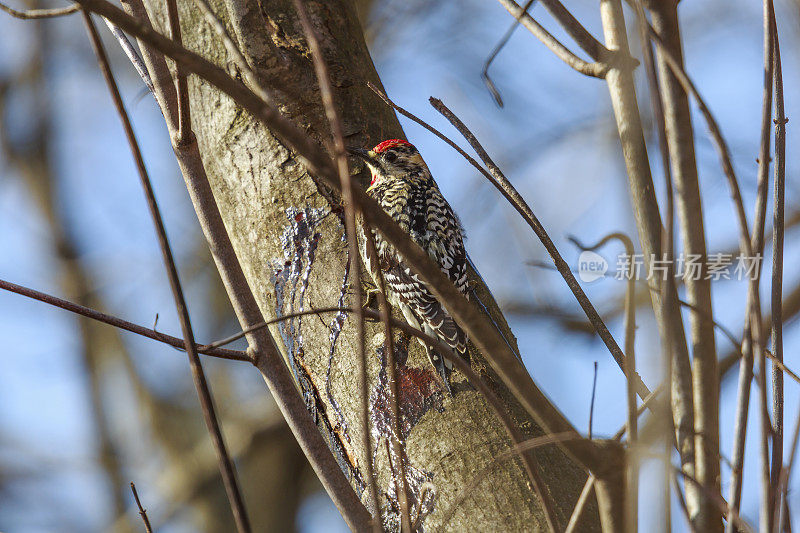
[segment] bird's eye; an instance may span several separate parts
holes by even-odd
[[[389,152],[385,153],[384,158],[387,162],[394,162],[397,158],[397,154],[393,152]]]

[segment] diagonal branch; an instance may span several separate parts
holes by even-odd
[[[540,2],[553,16],[561,25],[577,44],[595,61],[604,61],[610,58],[614,53],[607,48],[588,31],[564,6],[559,0],[540,0]],[[517,16],[520,9],[519,5],[512,0],[500,0],[501,4],[513,15]]]
[[[597,78],[603,78],[608,70],[608,64],[601,62],[596,62],[590,63],[582,59],[576,55],[565,46],[542,26],[522,7],[512,0],[499,0],[502,5],[527,29],[555,54],[555,55],[573,69],[584,75]]]
[[[146,533],[152,533],[152,527],[149,520],[145,510],[142,505],[137,491],[134,483],[130,482],[130,487],[136,503],[137,507],[145,528]]]
[[[177,145],[177,96],[164,56],[150,44],[139,38],[140,49],[154,81],[155,93],[171,134],[174,151],[201,227],[240,324],[247,332],[248,326],[263,322],[263,316],[234,250],[209,183],[196,140]],[[292,374],[284,363],[273,338],[264,328],[247,333],[248,350],[286,422],[326,491],[351,529],[361,531],[369,528],[371,516],[353,489],[312,418],[308,415],[305,402],[298,392]],[[137,18],[142,26],[153,29],[141,0],[123,0],[124,7]]]
[[[300,20],[311,55],[324,108],[333,134],[335,160],[345,214],[345,222],[350,270],[354,280],[353,301],[356,317],[355,324],[359,366],[358,370],[361,398],[361,408],[362,442],[364,457],[364,475],[376,513],[373,522],[373,531],[381,532],[379,491],[373,470],[370,422],[369,389],[363,306],[363,290],[356,225],[356,213],[353,200],[353,187],[344,139],[342,122],[333,99],[333,93],[328,66],[323,56],[320,44],[302,0],[294,0],[294,6]],[[401,524],[403,533],[410,533],[411,525],[408,503],[408,495],[405,476],[403,474],[403,490],[401,496]],[[403,462],[402,455],[398,455],[398,461]]]
[[[185,348],[185,343],[183,339],[165,334],[102,312],[38,291],[0,279],[0,289],[27,297],[115,327],[133,333],[170,345],[176,348]],[[196,345],[198,353],[224,359],[238,361],[249,362],[250,358],[243,352],[236,350]]]
[[[174,259],[154,192],[136,139],[110,66],[101,40],[87,10],[82,12],[101,69],[118,112],[136,164],[156,231],[171,288],[180,319],[186,350],[188,354],[194,382],[198,393],[206,424],[216,451],[223,480],[239,533],[246,533],[250,531],[249,521],[236,479],[235,469],[227,451],[215,412],[212,397],[197,352],[190,319]]]
[[[524,199],[506,177],[466,126],[444,103],[435,98],[430,98],[431,105],[445,117],[467,140],[489,170],[488,176],[491,182],[515,208],[529,225],[540,240],[551,257],[557,269],[562,276],[591,323],[611,353],[617,363],[624,372],[626,367],[626,357],[610,333],[593,305],[584,292],[568,265],[559,252],[549,235]],[[639,396],[643,399],[651,393],[638,375],[634,373],[633,378],[633,384]]]

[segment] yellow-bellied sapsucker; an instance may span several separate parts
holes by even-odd
[[[351,149],[351,153],[363,159],[371,170],[372,180],[367,192],[410,236],[412,240],[421,246],[464,295],[468,290],[466,253],[463,243],[463,231],[459,220],[434,181],[428,168],[416,148],[405,140],[393,139],[380,143],[371,150]],[[387,286],[387,298],[392,305],[399,307],[408,324],[443,341],[468,361],[467,336],[434,296],[423,281],[407,266],[403,258],[382,236],[379,231],[373,230],[378,258],[371,257],[365,245],[365,227],[363,221],[359,226],[362,259],[374,279],[377,268],[382,272]],[[448,391],[452,394],[449,381],[452,365],[422,340],[432,363],[443,380]]]

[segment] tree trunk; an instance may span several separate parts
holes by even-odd
[[[194,76],[189,81],[193,126],[213,192],[245,275],[265,319],[303,310],[349,304],[354,282],[345,271],[348,258],[339,198],[315,185],[302,163],[267,130],[211,85]],[[541,505],[530,486],[520,459],[504,460],[482,473],[511,443],[502,426],[481,395],[466,385],[463,376],[454,374],[455,397],[443,394],[420,344],[396,338],[406,473],[413,519],[420,515],[420,530],[525,531],[547,529]],[[382,325],[367,323],[367,361],[370,378],[373,457],[367,457],[361,443],[358,355],[353,318],[331,314],[290,319],[270,328],[310,408],[351,483],[371,511],[375,502],[368,502],[363,469],[364,461],[373,460],[384,525],[398,528],[397,459],[386,444],[390,431]],[[281,110],[320,143],[329,143],[330,135],[309,52],[291,1],[217,0],[211,4]],[[366,147],[403,134],[394,113],[366,87],[367,80],[380,85],[352,4],[345,0],[305,2],[325,53],[348,146]],[[588,474],[553,444],[533,450],[562,527],[567,523]],[[237,68],[222,43],[192,1],[179,3],[184,45],[233,72]],[[525,438],[544,434],[506,390],[473,347],[473,366],[497,391]],[[516,351],[516,342],[488,289],[475,272],[470,272],[474,290],[470,298],[480,302]],[[441,521],[457,497],[480,473],[481,479],[447,524]],[[591,499],[578,530],[600,530],[596,503]],[[166,14],[162,1],[146,3],[157,29],[166,34]],[[248,494],[249,506],[259,505],[259,495]]]

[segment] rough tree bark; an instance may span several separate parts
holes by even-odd
[[[209,84],[194,76],[190,80],[192,121],[209,180],[240,263],[265,319],[297,311],[348,303],[354,282],[346,273],[347,250],[339,202],[336,196],[314,184],[300,161],[266,129]],[[461,491],[511,443],[483,398],[456,375],[454,398],[443,395],[420,345],[398,339],[399,381],[406,468],[413,518],[422,510],[421,525],[426,530],[546,530],[541,504],[531,490],[523,466],[518,459],[501,462],[489,470],[447,525],[440,520]],[[343,314],[291,318],[271,330],[295,376],[309,407],[357,492],[366,500],[362,466],[367,459],[374,462],[384,523],[398,526],[396,476],[397,458],[388,454],[387,439],[390,433],[385,364],[382,359],[383,333],[381,324],[367,324],[367,344],[374,457],[368,458],[361,447],[360,392],[356,370],[358,353],[352,320]],[[214,0],[212,6],[285,115],[291,118],[320,143],[329,143],[330,135],[310,56],[291,1]],[[352,4],[347,0],[305,2],[324,50],[349,146],[370,146],[385,138],[404,137],[395,115],[366,86],[367,80],[380,85]],[[553,444],[533,451],[563,528],[586,480],[586,472]],[[234,72],[235,64],[196,6],[187,1],[179,4],[184,45]],[[495,387],[526,438],[544,433],[500,385],[496,377],[473,348],[473,366]],[[473,270],[471,299],[477,299],[516,351],[516,342],[485,284]],[[166,34],[166,12],[162,1],[145,2],[157,29]],[[585,511],[580,531],[600,530],[595,501]],[[256,504],[258,495],[249,494],[250,505]]]

